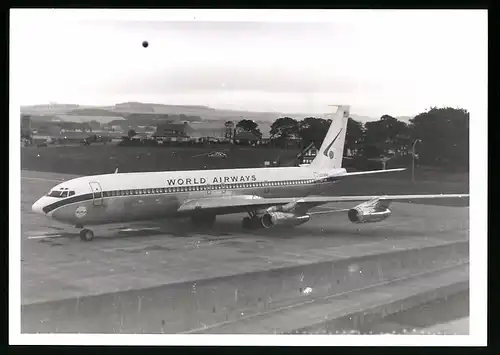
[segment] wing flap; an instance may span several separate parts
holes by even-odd
[[[393,201],[409,202],[427,199],[456,198],[468,198],[469,194],[431,194],[429,195],[400,195],[368,196],[316,196],[281,198],[263,198],[259,196],[249,195],[204,198],[191,200],[187,201],[179,207],[178,213],[183,214],[198,211],[212,211],[216,213],[230,213],[243,212],[249,208],[257,208],[259,209],[287,204],[295,201],[299,207],[311,208],[322,204],[340,202],[360,202],[378,199],[389,203]]]
[[[212,211],[218,213],[229,213],[244,212],[249,208],[255,207],[256,208],[263,208],[275,205],[282,205],[294,201],[290,198],[264,198],[252,195],[244,195],[236,196],[232,196],[203,198],[197,199],[189,200],[180,206],[177,212],[180,214],[188,213],[198,211]]]

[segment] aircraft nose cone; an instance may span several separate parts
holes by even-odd
[[[39,214],[43,214],[43,209],[42,211],[43,206],[39,199],[32,206],[32,211],[35,213]]]

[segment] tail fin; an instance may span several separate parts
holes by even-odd
[[[350,111],[350,106],[342,105],[336,105],[337,107],[336,117],[332,121],[321,147],[318,151],[316,156],[309,166],[310,167],[322,171],[341,168],[343,156],[344,144],[346,135],[347,123]]]

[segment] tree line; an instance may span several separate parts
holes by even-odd
[[[347,127],[344,156],[348,155],[354,157],[369,159],[373,158],[411,156],[414,148],[419,163],[424,165],[460,168],[467,168],[469,164],[469,113],[466,109],[446,107],[442,108],[433,107],[428,110],[417,115],[406,123],[386,114],[381,117],[378,121],[362,123],[349,117]],[[319,149],[332,120],[313,117],[308,117],[299,121],[289,117],[280,117],[272,123],[270,132],[272,144],[278,147],[284,147],[290,139],[300,139],[304,147],[312,143]],[[256,122],[244,119],[236,123],[236,128],[253,133],[259,139],[263,136]]]

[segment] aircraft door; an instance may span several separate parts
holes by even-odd
[[[321,190],[321,182],[319,176],[319,174],[317,172],[313,172],[313,177],[314,181],[313,185],[314,193],[319,193]]]
[[[315,185],[315,193],[321,193],[325,187],[326,186],[322,183],[326,181],[325,180],[325,179],[321,177],[325,175],[320,175],[319,173],[315,172],[314,171],[313,176],[315,180],[314,187]]]
[[[92,191],[93,197],[93,205],[96,206],[102,206],[103,204],[103,196],[102,189],[99,183],[97,182],[89,182],[90,187]]]
[[[265,181],[264,182],[264,192],[265,194],[269,194],[270,190],[270,184],[267,180]]]
[[[212,193],[212,186],[209,184],[207,184],[206,187],[206,191],[207,195],[211,195]]]

